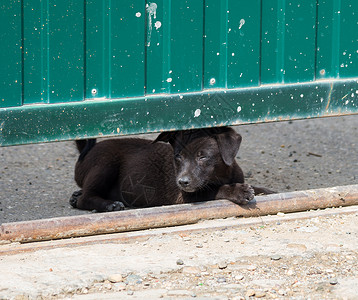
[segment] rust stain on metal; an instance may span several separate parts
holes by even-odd
[[[327,104],[325,108],[325,111],[328,111],[329,106],[331,101],[331,97],[333,89],[333,83],[331,83],[330,86],[330,90],[328,96],[328,100]]]
[[[20,242],[20,243],[68,238],[103,234],[124,232],[197,223],[199,220],[234,217],[254,217],[273,214],[304,211],[314,209],[343,206],[358,205],[358,185],[345,186],[304,191],[284,193],[262,196],[258,196],[246,206],[240,206],[226,200],[209,201],[198,204],[187,204],[121,211],[116,212],[56,218],[23,222],[3,223],[0,227],[0,243],[13,242]]]

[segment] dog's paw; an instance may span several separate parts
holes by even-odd
[[[75,191],[70,198],[69,202],[70,204],[73,208],[77,208],[77,203],[78,199],[82,194],[82,190],[78,190],[80,191]]]
[[[217,195],[217,199],[226,199],[231,201],[237,204],[246,204],[253,199],[255,195],[254,190],[251,185],[239,183],[235,183],[233,184],[229,184],[221,186]]]
[[[241,184],[240,190],[242,191],[242,196],[238,198],[239,202],[237,203],[241,204],[245,204],[254,199],[255,193],[253,187],[247,184]]]
[[[106,206],[107,211],[109,212],[113,211],[117,211],[124,210],[125,208],[124,204],[123,203],[119,201],[116,201]]]

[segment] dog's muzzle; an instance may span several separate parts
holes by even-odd
[[[177,181],[177,183],[180,189],[186,192],[195,192],[196,190],[192,185],[192,181],[190,177],[188,176],[181,176]]]

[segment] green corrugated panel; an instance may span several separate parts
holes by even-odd
[[[170,37],[170,52],[166,54],[170,56],[170,68],[168,77],[164,76],[163,80],[170,83],[171,93],[198,91],[202,89],[203,61],[203,6],[202,1],[192,0],[184,1],[171,1],[171,8]]]
[[[47,103],[49,99],[49,38],[48,40],[49,32],[49,17],[48,13],[49,5],[49,1],[34,1],[28,0],[24,2],[24,14],[23,18],[24,26],[24,103],[26,104],[43,102]]]
[[[316,78],[336,78],[339,74],[339,56],[341,23],[340,18],[341,1],[331,0],[322,0],[319,4],[317,18],[318,16],[317,25],[318,25],[317,32],[317,55]]]
[[[263,1],[262,12],[262,47],[261,78],[263,84],[287,82],[286,83],[313,81],[315,77],[315,58],[316,36],[316,0],[292,1],[281,0],[275,1],[272,0],[268,1]]]
[[[97,0],[87,0],[86,3],[86,77],[86,89],[85,98],[102,97],[109,97],[110,93],[109,66],[109,1]]]
[[[158,0],[154,2],[147,1],[146,12],[146,94],[170,93],[171,84],[170,82],[171,74],[171,66],[170,68],[171,58],[170,54],[171,50],[171,1],[163,0]]]
[[[203,58],[203,4],[199,1],[194,0],[180,1],[174,1],[160,0],[158,1],[147,1],[146,16],[146,30],[147,34],[146,39],[147,58],[146,67],[146,80],[147,94],[187,92],[201,90],[202,86]]]
[[[357,76],[358,72],[358,1],[324,0],[318,5],[318,24],[317,47],[317,67],[316,74],[317,78],[335,78],[339,77],[343,78]]]
[[[145,77],[144,79],[145,53],[145,12],[144,1],[140,0],[125,0],[117,1],[110,1],[109,20],[109,68],[110,98],[121,97],[139,96],[144,95]]]
[[[271,1],[265,1],[262,6],[262,37],[261,76],[261,80],[264,84],[277,82],[282,83],[284,82],[284,56],[285,40],[284,42],[285,34],[285,0]]]
[[[207,1],[205,11],[205,39],[204,88],[231,88],[238,87],[255,86],[259,85],[260,57],[260,1],[222,0]]]
[[[75,0],[69,1],[54,1],[26,0],[24,5],[24,104],[43,102],[52,103],[84,100],[84,37],[83,33],[84,15],[84,2]]]
[[[341,47],[339,55],[340,55],[340,67],[339,76],[342,78],[349,78],[347,77],[357,76],[358,72],[358,1],[346,0],[341,0],[341,31]]]
[[[247,1],[243,0],[229,0],[228,12],[229,16],[228,19],[228,66],[228,80],[227,87],[231,88],[247,86],[255,86],[259,85],[259,77],[260,68],[259,64],[260,58],[260,27],[261,23],[260,16],[260,8],[261,0],[255,0]]]
[[[52,0],[49,4],[49,29],[48,34],[44,32],[48,39],[49,51],[48,55],[49,59],[49,70],[48,74],[49,90],[49,102],[53,103],[73,101],[78,101],[84,99],[84,1],[74,0],[62,1],[64,0]]]
[[[145,18],[145,7],[143,1],[138,0],[134,1],[127,0],[115,1],[89,0],[86,5],[86,98],[93,98],[101,97],[114,98],[140,96],[144,95],[144,59],[145,55],[144,50],[145,30],[144,26]]]
[[[0,38],[1,42],[0,53],[0,107],[5,107],[18,106],[22,104],[22,64],[21,19],[21,0],[1,0],[0,5],[0,18],[1,22],[0,31]]]
[[[227,88],[227,65],[228,61],[227,57],[228,53],[227,51],[228,19],[228,0],[213,0],[211,1],[206,1],[205,14],[205,33],[204,37],[205,41],[204,68],[204,88]]]

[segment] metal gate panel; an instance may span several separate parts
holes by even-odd
[[[110,97],[109,60],[109,1],[94,0],[86,1],[86,25],[85,29],[86,33],[86,59],[85,63],[86,67],[85,78],[85,98],[90,99],[96,97]]]
[[[318,24],[317,47],[317,61],[316,78],[334,78],[339,76],[339,67],[340,55],[339,57],[341,24],[340,17],[341,1],[325,0],[320,3],[320,8],[318,12]]]
[[[39,102],[52,103],[79,101],[84,99],[84,15],[83,13],[84,1],[65,1],[55,0],[51,1],[47,0],[45,1],[24,1],[23,7],[24,37],[24,54],[23,63],[24,89],[23,100],[24,104],[39,103]]]
[[[260,82],[259,69],[260,65],[260,1],[230,0],[228,7],[228,38],[227,45],[228,57],[227,66],[228,70],[227,87],[230,88],[234,88],[240,86],[244,87],[249,86],[258,86]]]
[[[358,11],[358,2],[345,0],[341,1],[331,0],[325,0],[320,2],[318,13],[317,32],[317,59],[316,78],[348,78],[354,76],[358,73]]]
[[[204,76],[203,81],[204,88],[227,88],[227,69],[228,55],[227,46],[228,24],[228,1],[212,0],[214,1],[207,2],[205,8],[205,29],[206,29],[204,38],[205,44]]]
[[[83,82],[84,66],[84,15],[83,13],[84,1],[75,0],[71,1],[55,0],[51,0],[51,4],[49,8],[50,31],[48,36],[49,50],[49,102],[54,103],[84,100],[84,86]]]
[[[159,0],[155,1],[129,0],[67,0],[9,0],[2,1],[0,14],[3,21],[0,31],[0,37],[3,43],[0,49],[0,84],[2,88],[0,106],[0,146],[101,136],[111,136],[165,130],[228,125],[358,113],[358,2],[354,0],[307,0],[299,1],[269,0],[265,1],[221,0],[200,1],[194,0]]]
[[[0,18],[1,22],[0,31],[1,48],[0,55],[0,86],[1,90],[0,103],[0,107],[9,107],[22,105],[22,35],[22,25],[21,20],[22,16],[21,1],[19,0],[7,2],[8,1],[2,1],[0,7]]]
[[[144,12],[143,1],[139,0],[122,0],[120,1],[110,1],[109,13],[109,80],[110,84],[109,89],[109,97],[112,98],[136,96],[140,96],[144,95],[144,69],[145,57],[144,48],[145,50],[144,41],[145,37],[144,30]],[[136,16],[138,12],[142,14],[141,18]]]
[[[205,5],[205,33],[204,40],[205,44],[204,65],[204,76],[203,80],[204,88],[233,88],[239,86],[245,87],[250,86],[258,86],[260,82],[260,1],[226,0],[224,1],[216,0],[214,1],[207,1]]]
[[[171,75],[172,71],[170,66],[171,58],[170,54],[171,50],[171,1],[164,0],[160,0],[153,3],[147,3],[146,14],[146,56],[147,60],[146,67],[146,93],[150,95],[153,94],[170,93],[171,87]]]
[[[200,1],[194,0],[188,0],[186,1],[171,1],[171,16],[169,24],[170,32],[170,38],[169,53],[163,54],[169,57],[170,61],[170,69],[168,75],[164,74],[164,78],[170,85],[170,93],[182,93],[202,90],[203,56],[203,5]],[[148,77],[151,77],[148,72]]]
[[[305,82],[314,80],[315,76],[315,58],[316,24],[316,0],[295,1],[289,2],[285,0],[277,1],[263,1],[262,25],[262,71],[261,76],[263,84],[278,83],[286,83]]]
[[[147,2],[146,7],[146,27],[147,31],[146,40],[146,94],[153,94],[187,92],[198,91],[202,89],[202,75],[203,45],[202,41],[203,31],[203,10],[202,3],[195,0],[181,1],[171,1],[162,0],[154,2]]]
[[[341,8],[339,12],[341,21],[341,26],[340,35],[341,33],[340,51],[338,54],[340,58],[339,70],[339,78],[346,78],[351,77],[356,75],[358,71],[358,2],[356,1],[341,0]]]
[[[50,98],[49,87],[49,65],[50,61],[49,46],[49,1],[24,1],[23,15],[24,31],[24,49],[23,74],[24,78],[24,93],[23,98],[24,104],[39,103],[48,103]]]

